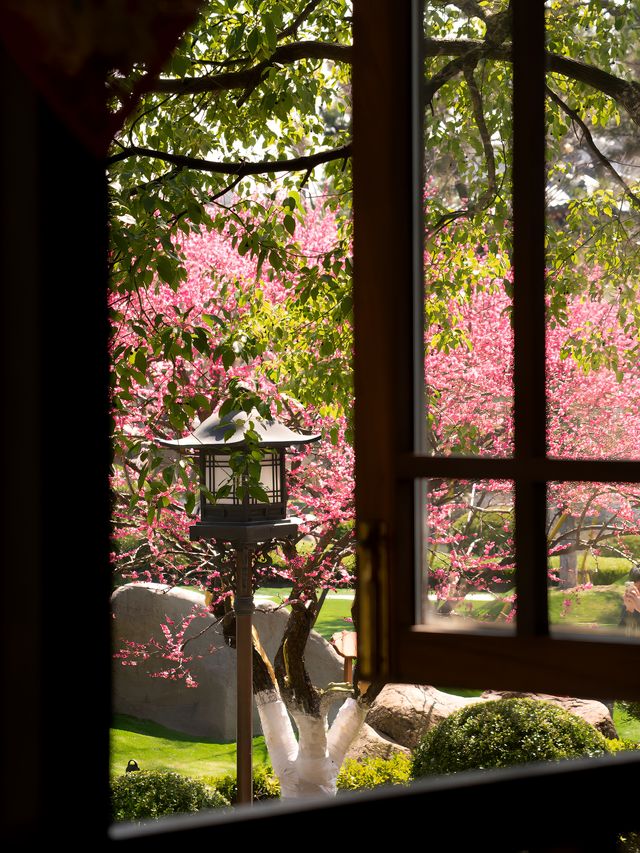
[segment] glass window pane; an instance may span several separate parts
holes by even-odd
[[[617,2],[613,4],[548,4],[547,33],[551,72],[547,76],[547,376],[549,453],[555,457],[639,459],[640,455],[640,312],[638,270],[640,263],[640,150],[637,117],[621,93],[636,78],[638,2]],[[604,68],[612,75],[607,86],[593,71]],[[566,57],[581,62],[579,67],[566,61]]]
[[[429,479],[423,483],[426,496],[423,586],[423,623],[435,630],[454,631],[515,630],[515,585],[513,523],[513,482],[504,480],[480,481]]]
[[[508,13],[494,16],[481,4],[455,4],[426,3],[424,16],[426,43],[424,86],[424,170],[425,378],[427,393],[427,451],[433,455],[510,456],[513,452],[512,298],[511,121],[512,69],[508,60],[476,51],[491,28],[498,45],[511,41]]]
[[[633,568],[640,563],[640,484],[604,483],[551,482],[548,487],[548,514],[547,521],[549,560],[549,618],[552,635],[575,634],[588,639],[604,635],[619,637],[625,635],[640,641],[640,570]]]

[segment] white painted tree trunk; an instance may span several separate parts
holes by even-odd
[[[330,728],[327,721],[328,708],[317,717],[297,711],[288,712],[278,692],[269,690],[256,694],[256,702],[267,747],[275,773],[280,780],[282,798],[297,798],[322,794],[335,796],[337,776],[347,751],[363,724],[366,712],[353,697],[346,699]],[[299,733],[297,741],[294,733],[291,716]]]

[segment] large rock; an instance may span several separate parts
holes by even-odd
[[[154,675],[175,666],[158,651],[133,666],[115,662],[113,678],[113,711],[152,720],[175,730],[220,741],[236,740],[236,707],[235,696],[236,652],[224,644],[220,625],[204,605],[203,596],[195,591],[172,588],[158,584],[138,583],[122,586],[112,594],[112,608],[114,616],[113,648],[117,652],[129,642],[146,643],[152,638],[164,647],[161,624],[170,624],[173,631],[177,631],[183,620],[194,617],[185,633],[186,653],[193,657],[189,668],[199,687],[189,688],[184,679],[173,679]],[[305,659],[312,682],[319,687],[342,680],[343,661],[328,643],[316,632],[312,632],[307,645]],[[288,618],[288,612],[262,603],[253,618],[266,654],[273,660]],[[254,709],[254,733],[260,733],[258,716]]]
[[[371,758],[380,758],[389,759],[398,754],[410,755],[411,753],[409,749],[377,732],[369,725],[365,723],[358,735],[351,745],[346,755],[346,759],[354,759],[358,761],[364,761]]]
[[[397,684],[389,684],[384,687],[373,704],[366,719],[367,724],[384,737],[412,750],[416,747],[425,733],[453,713],[469,704],[510,697],[526,697],[548,701],[584,719],[608,738],[617,738],[617,733],[609,709],[599,701],[520,692],[485,691],[480,697],[461,697],[444,692],[429,686]]]
[[[618,736],[611,714],[607,706],[600,701],[533,693],[510,691],[485,691],[480,698],[487,700],[516,697],[532,698],[549,702],[566,710],[580,717],[593,726],[607,738],[617,738]]]
[[[424,734],[454,712],[469,704],[483,701],[478,697],[469,698],[452,695],[428,686],[397,684],[388,684],[382,690],[375,700],[366,718],[367,724],[381,734],[403,746],[412,750],[417,746]]]

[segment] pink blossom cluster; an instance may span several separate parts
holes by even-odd
[[[470,285],[461,293],[452,288],[445,308],[451,328],[434,321],[425,330],[425,378],[428,395],[428,429],[431,452],[437,455],[459,454],[507,457],[513,454],[513,337],[510,318],[509,271],[501,281],[483,272],[484,246],[466,254],[477,259],[476,268],[469,259]],[[589,295],[589,283],[599,272],[584,270],[585,294],[568,298],[564,322],[556,322],[549,312],[546,342],[548,453],[558,458],[640,458],[640,362],[634,355],[639,345],[622,310],[613,298]],[[433,481],[430,485],[427,511],[429,579],[439,598],[450,600],[472,589],[499,589],[499,583],[513,585],[513,485],[507,481]],[[637,485],[610,483],[562,483],[549,483],[549,555],[563,554],[577,545],[597,557],[603,544],[624,554],[624,536],[640,533],[639,494]],[[427,317],[437,317],[438,300],[442,300],[442,288],[429,283],[442,274],[441,259],[436,255],[425,257]],[[551,583],[558,575],[549,571]]]
[[[197,407],[200,419],[213,411],[226,395],[229,380],[237,379],[272,403],[273,414],[290,420],[294,427],[323,433],[321,442],[291,456],[289,483],[291,512],[301,517],[300,534],[308,539],[300,557],[258,553],[255,568],[256,585],[275,574],[291,579],[306,575],[318,586],[350,585],[353,581],[353,452],[345,437],[345,417],[331,418],[305,408],[274,386],[263,367],[279,357],[276,341],[254,359],[239,358],[225,367],[221,356],[211,356],[230,327],[242,329],[243,319],[250,314],[252,296],[258,287],[265,304],[280,307],[297,298],[295,274],[275,271],[266,260],[260,269],[255,258],[236,249],[240,232],[233,218],[224,232],[207,231],[182,237],[179,248],[186,256],[187,277],[175,290],[159,281],[152,287],[128,297],[112,295],[114,363],[121,357],[142,366],[125,388],[115,385],[114,408],[116,462],[112,479],[114,502],[113,564],[123,579],[195,584],[215,592],[212,608],[229,598],[233,569],[228,546],[189,542],[188,529],[195,519],[183,511],[189,494],[197,488],[197,473],[185,468],[165,485],[160,481],[171,461],[162,461],[155,470],[144,470],[154,452],[154,439],[176,434],[168,415],[167,401],[188,403],[199,394],[209,400],[209,408]],[[319,206],[307,208],[303,223],[297,222],[294,251],[316,263],[337,244],[336,217]],[[205,317],[209,352],[192,348],[185,356],[182,345],[202,327]]]
[[[185,636],[192,622],[201,616],[200,608],[195,609],[177,625],[169,617],[165,617],[165,622],[160,625],[163,638],[162,642],[153,636],[145,642],[138,642],[123,640],[124,645],[112,655],[121,665],[130,667],[143,666],[151,677],[183,681],[186,687],[198,687],[191,668],[194,660],[201,659],[203,655],[188,655],[184,649],[188,641]]]

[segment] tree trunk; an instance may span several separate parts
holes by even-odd
[[[368,709],[368,702],[362,696],[357,700],[351,696],[345,700],[332,725],[328,726],[328,714],[331,706],[349,691],[347,684],[323,692],[313,686],[305,666],[305,648],[316,614],[315,590],[309,590],[310,600],[294,602],[272,670],[256,636],[253,641],[258,654],[254,655],[254,693],[267,747],[274,770],[281,784],[281,797],[294,798],[322,795],[335,795],[337,777],[346,753],[362,725]],[[294,731],[294,723],[298,734],[297,740]]]
[[[363,724],[367,709],[352,697],[345,700],[332,725],[328,727],[327,717],[328,709],[323,708],[318,715],[309,714],[301,710],[292,710],[290,715],[278,692],[274,690],[256,694],[256,702],[267,747],[275,773],[280,780],[282,798],[296,798],[321,795],[335,795],[337,777],[347,751]],[[298,740],[294,735],[292,717],[298,732]]]
[[[562,589],[572,588],[577,585],[577,554],[575,550],[570,552],[560,554],[560,564],[559,573],[560,585]]]

